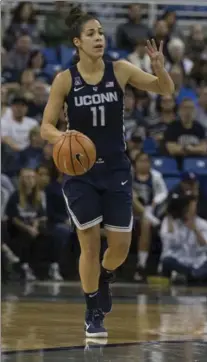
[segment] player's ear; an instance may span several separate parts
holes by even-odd
[[[80,39],[76,37],[73,39],[73,42],[76,48],[77,46],[77,49],[80,45]]]

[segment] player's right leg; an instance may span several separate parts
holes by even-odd
[[[85,331],[86,337],[107,337],[107,332],[103,325],[104,316],[102,311],[99,307],[98,287],[99,283],[100,269],[100,224],[102,220],[100,197],[92,185],[74,179],[74,181],[68,181],[64,187],[63,192],[67,207],[73,221],[76,226],[81,249],[81,252],[79,264],[79,269],[82,286],[84,293],[86,302]]]

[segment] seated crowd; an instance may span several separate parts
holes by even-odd
[[[125,131],[128,155],[132,162],[133,173],[134,229],[130,254],[136,255],[136,261],[130,278],[136,281],[145,281],[148,274],[160,272],[167,277],[183,274],[187,281],[207,280],[207,207],[207,53],[207,38],[204,30],[198,23],[189,30],[188,36],[184,36],[177,24],[175,11],[167,12],[157,20],[152,29],[143,24],[140,5],[134,4],[129,6],[128,20],[117,28],[115,44],[106,50],[106,58],[114,60],[122,57],[148,72],[152,72],[148,55],[145,51],[146,38],[153,36],[157,44],[163,39],[166,67],[175,83],[175,94],[171,96],[160,96],[136,90],[127,85],[125,96]],[[52,82],[58,72],[75,62],[73,51],[69,48],[64,20],[66,2],[56,2],[56,10],[60,15],[49,14],[45,18],[45,31],[40,31],[37,24],[37,15],[31,2],[22,2],[14,9],[11,24],[4,32],[2,44],[1,135],[2,169],[1,181],[2,217],[2,269],[6,270],[7,260],[11,262],[19,273],[27,280],[50,277],[57,281],[71,278],[71,269],[63,266],[64,255],[70,254],[69,262],[77,272],[78,249],[75,231],[68,216],[61,189],[62,175],[54,167],[52,156],[52,146],[42,140],[40,136],[40,124]],[[64,131],[67,126],[67,120],[63,109],[59,117],[58,128]],[[188,159],[194,159],[202,169],[202,173],[185,166]],[[160,164],[164,159],[175,164],[175,169],[161,169]],[[66,63],[63,51],[70,55]],[[180,205],[186,205],[181,213]]]

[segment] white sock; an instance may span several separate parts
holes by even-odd
[[[148,257],[148,252],[146,251],[139,251],[138,256],[138,265],[144,268],[145,268],[147,259]]]
[[[54,270],[59,270],[59,266],[58,263],[54,263],[56,262],[52,263],[51,264],[51,268]]]
[[[28,271],[30,268],[28,263],[23,263],[22,265],[22,269],[26,271]]]

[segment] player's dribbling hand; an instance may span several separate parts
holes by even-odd
[[[147,46],[145,47],[148,55],[149,55],[151,61],[151,65],[153,70],[156,75],[158,75],[160,71],[162,71],[164,68],[164,61],[165,63],[163,52],[163,41],[160,42],[159,50],[157,47],[156,43],[154,39],[150,40],[147,40]]]

